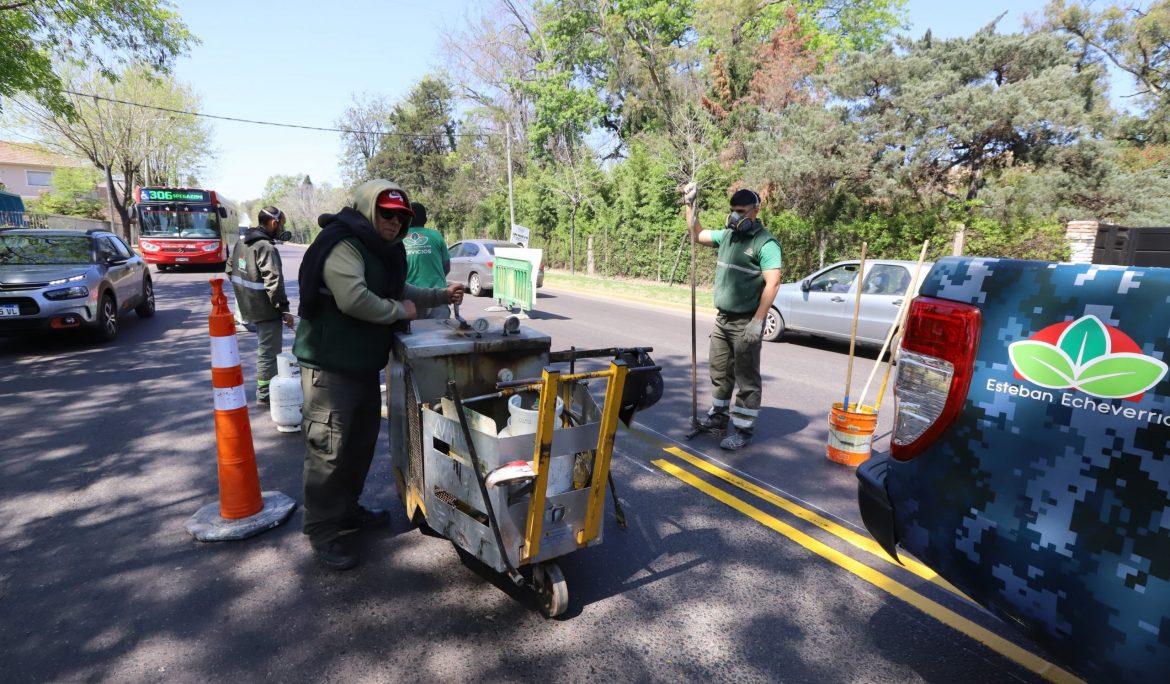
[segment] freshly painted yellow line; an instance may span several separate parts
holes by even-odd
[[[901,565],[887,554],[877,542],[842,526],[775,493],[764,489],[677,447],[664,447],[665,451],[743,490],[780,508],[787,512],[828,532],[888,563],[904,569],[948,591],[969,602],[971,600],[929,568],[910,558],[904,558]]]
[[[906,602],[934,618],[978,641],[998,653],[1049,681],[1062,683],[1084,683],[1073,674],[1045,660],[913,590],[740,499],[710,484],[664,459],[657,459],[653,464],[678,479],[747,516],[893,596]]]

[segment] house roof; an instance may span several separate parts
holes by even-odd
[[[32,166],[59,167],[80,167],[88,164],[83,160],[53,153],[35,144],[0,141],[0,164],[15,164]]]

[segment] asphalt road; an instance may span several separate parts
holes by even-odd
[[[217,496],[207,325],[211,273],[154,273],[159,313],[151,320],[125,319],[118,341],[105,347],[72,337],[0,340],[0,679],[6,682],[89,681],[438,681],[553,680],[594,681],[973,682],[1038,680],[1010,632],[957,595],[851,542],[867,539],[856,511],[854,473],[825,459],[826,412],[844,391],[844,346],[799,339],[764,346],[765,406],[753,448],[727,455],[706,435],[682,447],[690,415],[690,328],[687,313],[542,290],[530,324],[552,336],[554,348],[651,345],[665,370],[665,400],[640,416],[638,432],[620,435],[613,470],[631,527],[621,531],[607,512],[604,543],[563,558],[572,607],[561,619],[543,619],[532,597],[474,561],[463,561],[448,541],[410,528],[393,491],[384,436],[363,500],[395,512],[392,529],[363,536],[364,565],[346,574],[319,569],[299,530],[302,517],[244,542],[196,543],[183,529],[188,516]],[[261,485],[300,499],[302,436],[278,434],[265,411],[251,410]],[[255,335],[239,335],[250,397],[253,386]],[[295,273],[301,251],[284,246],[286,270]],[[890,411],[883,409],[878,448],[888,442]],[[478,315],[491,300],[468,300],[464,315]],[[711,321],[699,318],[700,364]],[[860,385],[873,362],[871,353],[854,369]]]

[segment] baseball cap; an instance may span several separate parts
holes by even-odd
[[[390,189],[379,193],[376,202],[376,206],[381,208],[398,211],[402,211],[413,217],[414,213],[402,192],[394,189]]]

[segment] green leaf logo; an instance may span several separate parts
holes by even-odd
[[[1040,386],[1053,389],[1062,389],[1074,387],[1076,374],[1073,362],[1064,350],[1044,342],[1029,340],[1013,342],[1009,347],[1009,356],[1017,371],[1027,380]]]
[[[1060,333],[1055,345],[1036,339],[1020,340],[1009,345],[1009,357],[1018,374],[1031,383],[1050,389],[1076,389],[1096,397],[1108,399],[1134,399],[1157,385],[1170,370],[1166,363],[1155,358],[1130,351],[1113,353],[1114,336],[1130,349],[1136,349],[1138,345],[1121,331],[1108,326],[1094,315],[1087,315],[1067,325]]]
[[[1103,398],[1126,398],[1142,394],[1156,385],[1168,371],[1167,364],[1159,360],[1139,354],[1119,353],[1095,359],[1082,368],[1077,376],[1076,387],[1089,394]]]
[[[1071,360],[1074,366],[1079,368],[1097,358],[1108,355],[1110,351],[1110,341],[1108,331],[1103,323],[1095,316],[1085,316],[1075,322],[1062,333],[1058,342],[1058,346]]]

